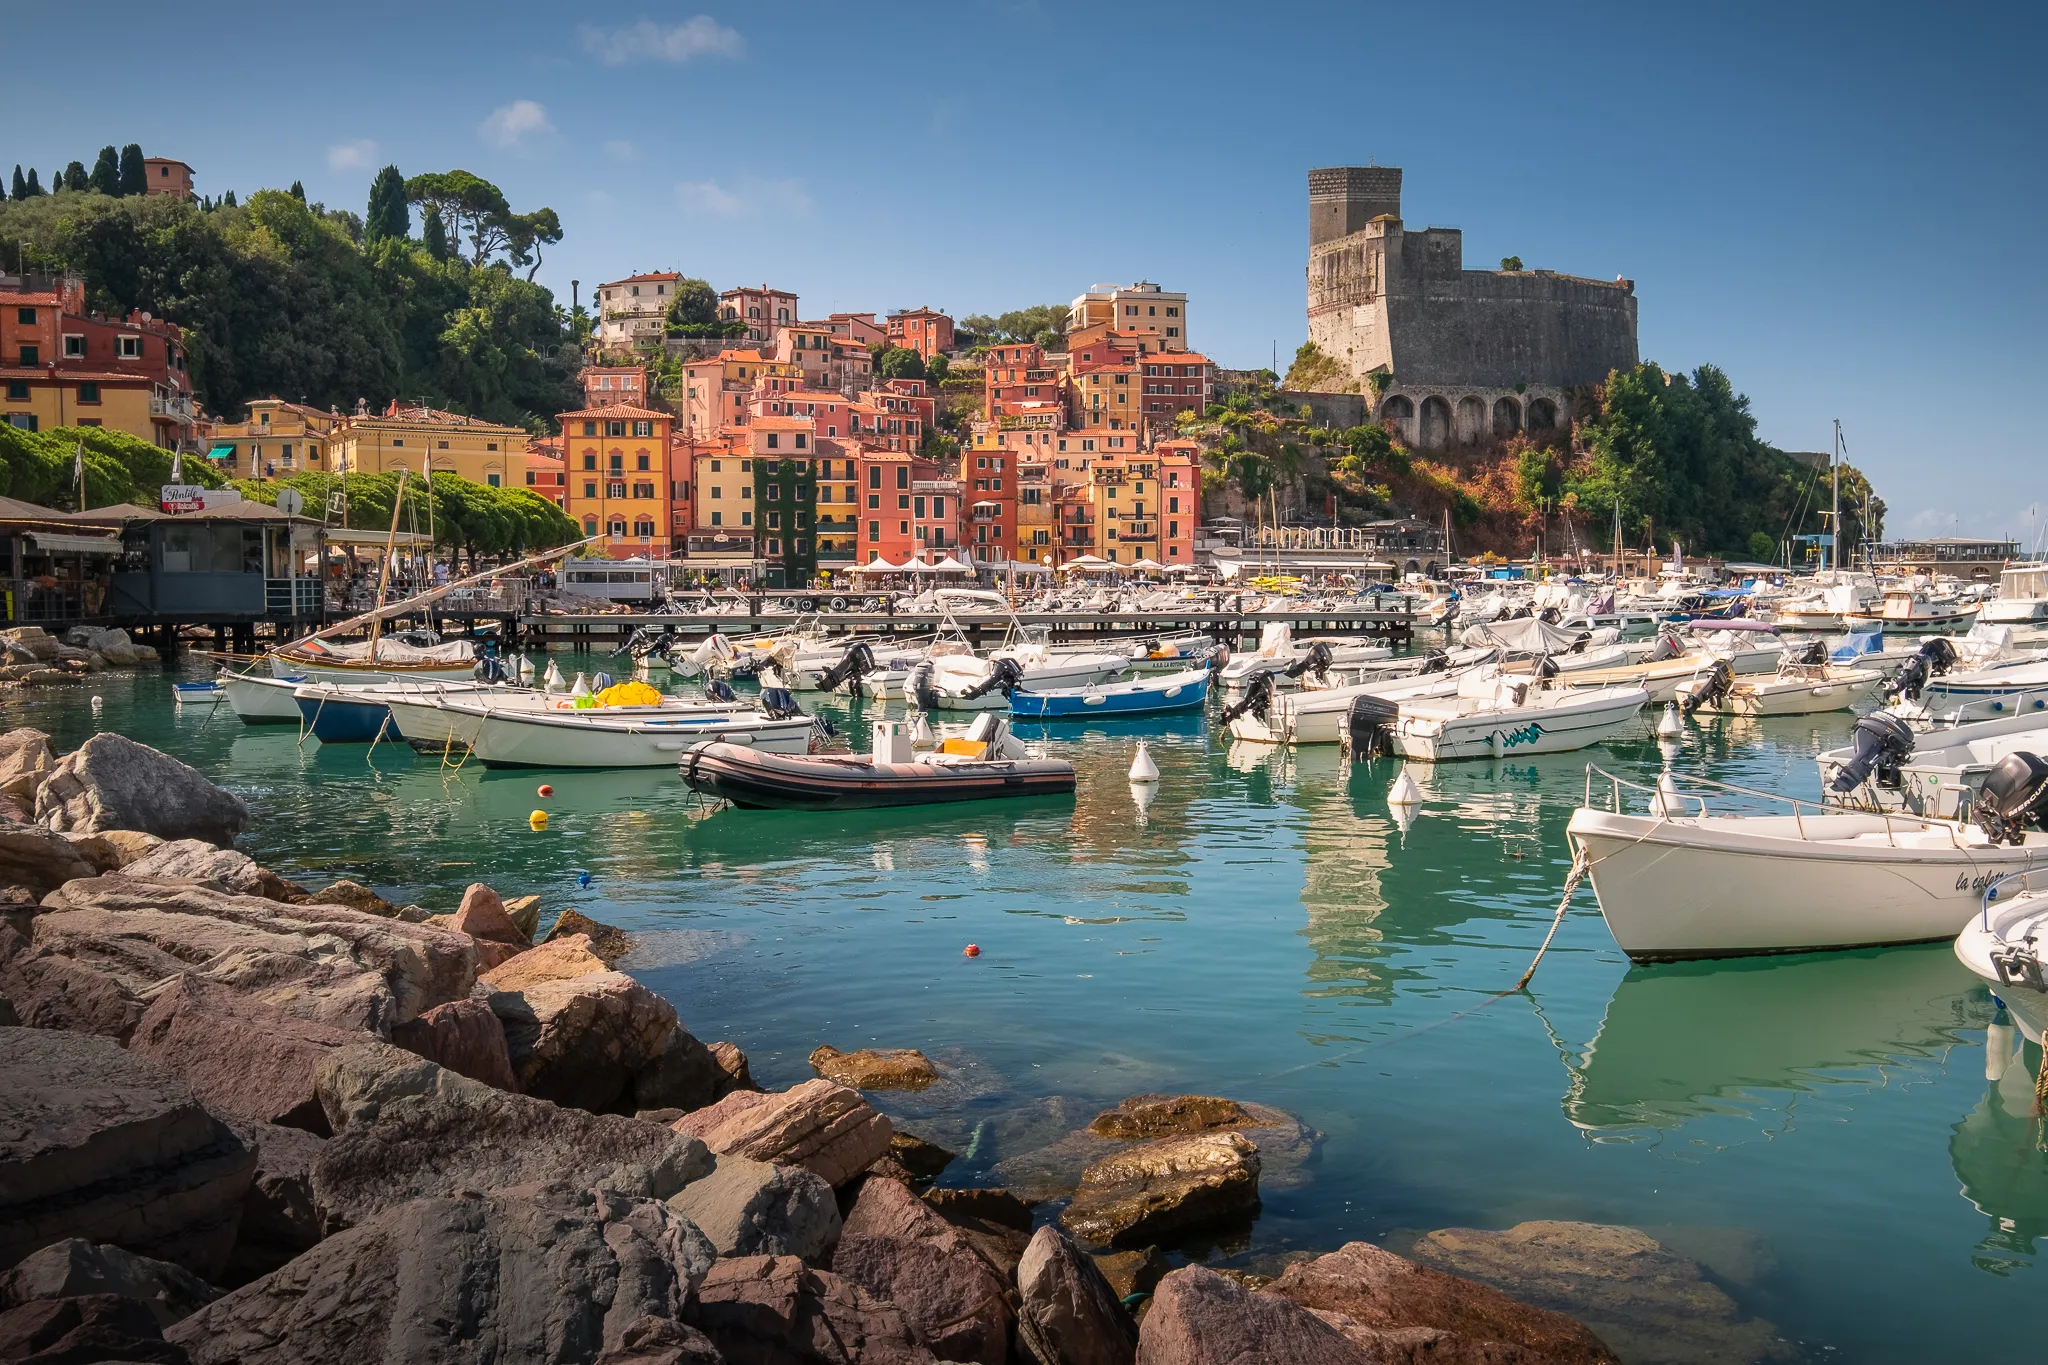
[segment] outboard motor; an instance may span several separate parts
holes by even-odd
[[[1916,736],[1910,726],[1896,715],[1876,710],[1860,718],[1851,732],[1855,752],[1837,773],[1829,788],[1835,793],[1848,793],[1874,778],[1879,785],[1896,788],[1900,780],[1900,767],[1912,754]]]
[[[1399,702],[1366,694],[1354,698],[1348,711],[1344,742],[1352,762],[1362,762],[1393,753],[1393,734],[1399,718]]]
[[[1433,649],[1425,657],[1417,675],[1424,675],[1447,672],[1450,665],[1448,653],[1441,649]]]
[[[905,684],[906,696],[922,711],[933,712],[939,709],[937,695],[931,684],[933,666],[929,659],[916,665],[907,676]]]
[[[502,683],[508,681],[508,674],[504,664],[494,653],[488,653],[478,659],[472,670],[473,679],[485,683]]]
[[[1646,658],[1646,662],[1654,663],[1666,661],[1678,657],[1685,652],[1683,647],[1675,635],[1667,631],[1659,634]]]
[[[763,687],[760,703],[762,711],[771,719],[778,720],[789,719],[803,714],[792,693],[786,687]]]
[[[1313,673],[1319,681],[1327,678],[1328,669],[1332,661],[1332,652],[1326,642],[1316,641],[1302,658],[1289,665],[1283,672],[1288,678],[1299,678],[1306,673]]]
[[[1829,661],[1827,647],[1823,641],[1816,639],[1811,641],[1802,649],[1791,655],[1787,661],[1795,665],[1814,666],[1825,665]]]
[[[1000,687],[1005,697],[1009,697],[1022,679],[1022,670],[1015,660],[1005,657],[999,657],[991,661],[990,676],[961,694],[963,700],[972,700],[980,697]]]
[[[1572,654],[1580,654],[1585,652],[1592,639],[1592,632],[1583,630],[1578,633],[1573,642],[1566,652]]]
[[[706,681],[703,690],[707,699],[716,702],[729,703],[737,701],[737,694],[726,680],[718,678],[711,678]]]
[[[1688,718],[1707,704],[1725,699],[1734,681],[1733,665],[1726,659],[1717,659],[1709,670],[1704,686],[1684,697],[1681,702],[1681,709]]]
[[[1261,670],[1247,681],[1242,698],[1235,704],[1226,708],[1221,715],[1221,724],[1227,726],[1243,715],[1252,714],[1262,721],[1267,718],[1273,689],[1273,678],[1270,670]]]
[[[843,684],[855,689],[865,676],[877,669],[870,645],[863,641],[854,641],[847,649],[838,663],[819,677],[817,690],[828,693],[836,690]]]
[[[2016,846],[2023,843],[2029,821],[2048,830],[2048,763],[2030,752],[2015,752],[2001,759],[1988,773],[1976,802],[1978,822],[1994,843],[2001,842]]]
[[[1956,661],[1956,651],[1947,638],[1936,637],[1924,641],[1917,652],[1906,662],[1895,679],[1883,689],[1887,702],[1901,699],[1911,702],[1919,702],[1928,679],[1946,674]]]

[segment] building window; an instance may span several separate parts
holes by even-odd
[[[34,368],[40,364],[39,346],[23,344],[19,349],[19,365],[24,368]]]
[[[608,533],[614,537],[623,537],[626,533],[626,523],[622,517],[613,517],[608,524]]]
[[[606,437],[621,438],[626,435],[626,423],[622,421],[607,421],[606,426]]]
[[[497,473],[487,473],[486,478],[487,486],[494,487],[499,487],[501,484],[501,475]]]
[[[584,532],[586,536],[594,536],[597,532],[598,522],[594,516],[584,518]]]
[[[582,423],[582,435],[586,437],[594,437],[598,434],[596,421],[586,421]]]
[[[779,438],[777,434],[771,432],[766,435],[766,448],[771,449],[775,449],[779,448]]]
[[[741,526],[752,526],[752,512],[744,509],[741,513]]]
[[[637,456],[636,463],[636,468],[640,471],[649,471],[651,467],[650,464],[650,455],[643,453]]]
[[[11,401],[26,401],[30,398],[29,386],[25,381],[8,381],[6,398]]]
[[[804,433],[796,433],[794,439],[796,449],[801,450],[806,448],[806,438]]]
[[[84,357],[87,353],[85,336],[79,335],[67,335],[63,338],[64,344],[64,352],[67,357],[76,358]]]
[[[638,437],[651,437],[653,433],[653,422],[649,420],[636,420],[633,425],[633,436]]]
[[[606,497],[611,498],[622,498],[626,496],[626,485],[621,481],[608,481]]]
[[[99,383],[87,381],[79,384],[77,392],[77,401],[81,404],[98,405],[101,401]]]
[[[585,481],[583,485],[583,497],[594,500],[597,496],[597,483],[594,481]]]
[[[714,510],[710,513],[709,524],[715,527],[722,525],[722,511]]]
[[[871,541],[879,541],[879,522],[872,520],[868,522],[868,539]]]
[[[586,451],[583,457],[583,469],[587,471],[594,471],[597,467],[597,454],[593,451]]]
[[[397,448],[403,448],[404,444],[403,439],[394,439],[391,444]]]
[[[37,310],[32,307],[23,307],[18,309],[17,320],[20,325],[31,326],[35,325],[37,320]]]
[[[534,486],[536,482],[536,473],[532,470],[526,471],[525,481],[528,486]]]
[[[495,442],[488,442],[486,446],[487,452],[496,452],[498,449],[498,444]]]

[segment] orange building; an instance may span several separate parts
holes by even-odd
[[[887,343],[892,348],[915,350],[924,360],[930,360],[934,355],[951,350],[954,344],[954,322],[949,316],[927,307],[890,314],[886,324]]]
[[[194,198],[193,172],[190,166],[178,160],[167,158],[145,158],[146,195],[171,195],[187,199]]]
[[[911,488],[915,458],[907,452],[881,447],[864,447],[853,457],[861,503],[859,516],[862,526],[858,563],[866,564],[878,555],[892,563],[902,563],[913,557],[916,546]]]
[[[720,296],[720,318],[725,321],[737,321],[746,324],[746,340],[759,344],[775,342],[778,329],[798,322],[798,299],[795,293],[771,288],[764,284],[757,287],[743,287],[724,291]]]
[[[566,466],[565,512],[582,527],[585,535],[605,534],[604,551],[611,558],[668,558],[673,547],[673,514],[678,482],[688,476],[671,468],[670,416],[629,404],[611,404],[559,415]]]
[[[579,376],[583,386],[587,406],[605,406],[616,402],[647,407],[646,366],[586,366]]]
[[[1191,352],[1167,352],[1144,357],[1140,364],[1139,379],[1144,420],[1155,434],[1164,435],[1172,431],[1178,414],[1184,411],[1203,412],[1209,405],[1213,392],[1212,367],[1205,357]]]
[[[197,417],[181,328],[136,310],[119,319],[86,312],[84,282],[76,276],[0,274],[0,421],[31,431],[62,426],[106,426],[169,449],[196,439]]]

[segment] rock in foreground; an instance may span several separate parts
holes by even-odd
[[[626,973],[609,971],[565,980],[543,980],[516,991],[495,991],[488,1000],[503,1025],[511,1064],[522,1092],[569,1106],[604,1112],[629,1102],[633,1078],[659,1056],[678,1024],[673,1006]]]
[[[1137,1327],[1095,1262],[1058,1228],[1047,1226],[1037,1229],[1018,1267],[1017,1278],[1021,1301],[1018,1325],[1019,1344],[1043,1365],[1131,1365],[1137,1344]]]
[[[363,1362],[540,1361],[592,1365],[606,1349],[621,1346],[629,1327],[648,1316],[676,1319],[716,1256],[701,1234],[653,1200],[554,1185],[525,1194],[471,1195],[413,1201],[328,1239],[278,1271],[217,1301],[170,1329],[169,1339],[185,1347],[196,1365],[355,1365]]]
[[[111,830],[139,830],[168,840],[197,839],[225,847],[249,825],[249,812],[241,798],[219,787],[187,765],[159,751],[112,732],[101,732],[58,762],[36,792],[35,818],[60,833],[88,834]]]
[[[727,1157],[717,1159],[713,1172],[693,1181],[667,1201],[671,1210],[688,1219],[706,1235],[722,1256],[787,1255],[810,1260],[821,1256],[838,1238],[842,1219],[832,1188],[819,1177],[801,1168]]]
[[[1225,1131],[1159,1140],[1130,1147],[1089,1166],[1069,1207],[1061,1214],[1061,1223],[1091,1245],[1127,1247],[1169,1243],[1186,1234],[1247,1220],[1258,1207],[1259,1156],[1254,1144],[1235,1132]]]
[[[51,1300],[37,1300],[0,1313],[0,1360],[35,1365],[96,1365],[100,1362],[160,1362],[164,1365],[187,1365],[188,1357],[182,1348],[165,1341],[148,1305],[115,1294],[95,1294]]]
[[[705,1109],[687,1115],[673,1124],[675,1131],[702,1139],[714,1153],[806,1167],[837,1187],[861,1172],[887,1151],[893,1131],[890,1121],[872,1108],[854,1090],[820,1079],[777,1093],[738,1091]]]
[[[1277,1296],[1253,1293],[1234,1280],[1196,1265],[1167,1274],[1158,1286],[1141,1327],[1136,1358],[1138,1365],[1249,1365],[1253,1362],[1293,1365],[1385,1365],[1381,1358],[1364,1351],[1309,1311]]]
[[[944,1360],[982,1365],[1004,1365],[1012,1315],[1006,1285],[961,1233],[898,1180],[872,1177],[863,1183],[831,1259],[832,1272],[901,1310],[924,1343]]]
[[[309,1021],[263,1004],[236,990],[202,978],[181,975],[162,991],[143,1014],[128,1044],[131,1052],[152,1058],[184,1079],[208,1107],[227,1115],[326,1134],[329,1126],[315,1091],[314,1076],[319,1062],[336,1049],[366,1041],[369,1035]]]
[[[0,1028],[0,1265],[11,1266],[29,1253],[65,1238],[80,1237],[179,1265],[208,1281],[226,1266],[256,1155],[201,1106],[190,1087],[162,1067],[101,1037],[30,1029]]]
[[[69,1238],[40,1249],[0,1276],[0,1309],[13,1308],[33,1301],[69,1298],[93,1294],[116,1294],[145,1303],[160,1327],[167,1327],[219,1297],[219,1291],[178,1265],[133,1254],[115,1245],[96,1245],[82,1238]]]
[[[821,1077],[856,1089],[867,1090],[883,1089],[922,1090],[938,1081],[938,1074],[926,1056],[913,1049],[863,1049],[849,1054],[825,1044],[814,1050],[807,1060]]]
[[[818,1365],[933,1365],[935,1357],[918,1341],[902,1312],[832,1273],[815,1270],[793,1257],[738,1257],[719,1260],[698,1290],[697,1322],[730,1362]]]

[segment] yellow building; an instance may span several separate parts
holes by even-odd
[[[337,472],[370,473],[395,472],[402,467],[420,475],[430,459],[433,473],[449,473],[491,487],[525,487],[525,459],[530,438],[525,430],[424,407],[399,407],[395,402],[381,414],[354,414],[328,438],[330,467]]]
[[[1160,518],[1161,494],[1158,463],[1150,459],[1127,459],[1113,455],[1095,463],[1090,486],[1097,555],[1127,565],[1146,558],[1161,563]]]
[[[207,444],[208,455],[225,474],[235,478],[272,478],[305,471],[327,472],[334,468],[329,449],[335,430],[346,421],[340,414],[273,398],[251,401],[247,420],[236,423],[216,423]]]

